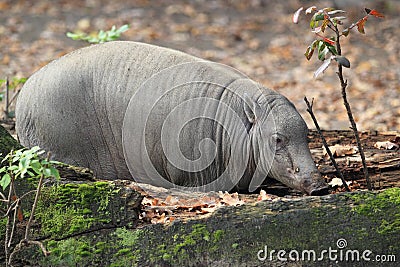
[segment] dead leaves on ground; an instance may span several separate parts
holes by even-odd
[[[142,211],[139,217],[143,222],[155,224],[161,223],[163,224],[172,222],[176,220],[192,219],[198,216],[203,216],[211,213],[223,206],[239,206],[251,201],[244,196],[237,193],[220,192],[216,195],[205,195],[201,197],[191,198],[182,198],[175,196],[169,195],[164,199],[157,198],[149,196],[144,197],[142,204]],[[257,197],[257,201],[271,200],[277,197],[268,194],[262,189]]]
[[[329,146],[330,151],[331,151],[333,156],[336,157],[342,157],[356,154],[357,152],[358,154],[358,149],[356,146],[346,145],[341,145],[337,144],[333,146]],[[326,156],[328,155],[324,147],[323,150],[324,156]]]

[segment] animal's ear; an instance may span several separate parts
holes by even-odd
[[[244,111],[250,123],[254,124],[257,119],[258,119],[258,115],[260,114],[261,107],[259,103],[251,98],[247,93],[244,93],[243,97],[244,101],[243,103],[244,107]]]

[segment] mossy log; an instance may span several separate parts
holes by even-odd
[[[46,258],[37,246],[27,246],[14,255],[13,266],[397,266],[400,259],[400,188],[395,187],[379,191],[368,192],[362,191],[317,197],[277,198],[273,200],[255,201],[234,207],[223,206],[213,213],[193,219],[178,219],[168,224],[140,224],[138,220],[142,196],[133,189],[131,181],[99,181],[93,178],[89,171],[69,166],[62,170],[62,181],[52,185],[48,183],[43,190],[39,201],[30,235],[31,240],[39,241],[51,252]],[[23,208],[24,219],[18,222],[16,234],[13,239],[13,247],[22,238],[29,213],[30,201]],[[4,241],[5,218],[1,220],[0,227],[0,235]],[[3,247],[0,247],[0,261],[4,259]],[[173,193],[162,190],[165,196]],[[387,171],[398,170],[397,165]]]
[[[75,212],[68,215],[74,202],[70,197],[63,199],[64,206],[57,208],[57,200],[47,205],[47,217],[38,216],[42,223],[37,225],[35,238],[42,241],[51,252],[50,256],[44,257],[38,248],[28,248],[17,255],[14,266],[244,266],[379,266],[378,259],[390,261],[381,266],[398,266],[400,246],[400,188],[393,188],[380,192],[364,192],[343,193],[319,197],[305,197],[293,199],[277,199],[273,201],[265,201],[234,207],[222,207],[208,217],[192,220],[176,220],[169,225],[155,224],[135,228],[134,217],[130,223],[110,225],[107,217],[90,215],[91,211],[82,210],[81,218]],[[79,218],[72,223],[67,219],[75,216]],[[88,228],[93,222],[97,226],[93,229]]]

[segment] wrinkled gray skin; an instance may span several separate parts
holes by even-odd
[[[214,86],[207,84],[196,85],[194,89],[186,86],[176,90],[165,96],[155,109],[156,114],[148,118],[146,141],[149,150],[151,161],[157,171],[168,180],[178,185],[195,186],[212,181],[225,170],[232,153],[238,153],[237,158],[245,160],[245,169],[240,181],[236,183],[236,189],[245,191],[258,185],[268,176],[274,178],[291,187],[311,195],[325,193],[326,185],[315,167],[306,139],[308,129],[305,123],[293,105],[283,96],[242,77],[236,72],[223,66],[201,65],[167,77],[158,83],[166,86],[172,80],[186,79],[199,80],[213,76],[224,82],[224,86]],[[132,179],[125,158],[122,140],[122,130],[125,112],[131,98],[142,84],[153,75],[168,67],[187,62],[205,62],[200,59],[177,51],[145,44],[132,42],[110,42],[105,44],[92,46],[75,51],[47,65],[30,77],[21,91],[16,105],[16,130],[22,145],[29,147],[37,145],[46,150],[51,152],[54,159],[69,163],[91,168],[97,177],[105,179]],[[160,130],[166,115],[178,104],[186,100],[200,96],[213,98],[231,107],[238,115],[245,127],[230,126],[230,118],[216,108],[211,112],[235,133],[229,139],[219,124],[206,119],[199,119],[189,122],[178,137],[183,156],[193,160],[201,155],[198,147],[201,139],[210,138],[216,143],[216,156],[211,165],[201,172],[189,172],[180,170],[167,161],[160,144]],[[140,99],[134,105],[140,112],[142,105],[146,105],[146,99]],[[203,106],[193,106],[187,113],[208,109]],[[140,164],[140,155],[128,159]],[[216,190],[230,189],[220,185]],[[134,170],[132,174],[141,173],[141,170]],[[177,115],[176,122],[183,119]],[[127,163],[130,167],[139,165]],[[147,92],[151,99],[152,92]],[[255,177],[256,182],[250,182]],[[135,126],[131,130],[134,134]]]

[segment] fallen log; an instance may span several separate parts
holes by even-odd
[[[371,192],[361,191],[334,194],[320,197],[305,197],[275,182],[264,188],[267,192],[283,196],[257,201],[258,193],[239,197],[242,201],[231,206],[221,205],[212,212],[199,212],[194,208],[192,213],[179,216],[180,206],[175,209],[174,220],[165,220],[170,223],[153,224],[142,220],[145,209],[141,202],[147,192],[165,199],[171,196],[181,199],[214,197],[218,193],[192,194],[159,188],[142,186],[142,192],[137,191],[137,184],[130,181],[100,181],[94,178],[89,170],[66,165],[60,169],[62,178],[58,183],[48,182],[42,192],[30,234],[32,240],[39,242],[51,253],[45,257],[37,246],[25,246],[14,255],[12,265],[17,266],[261,266],[377,266],[377,260],[386,260],[385,266],[397,266],[400,255],[400,201],[398,151],[377,149],[374,144],[378,141],[396,140],[397,133],[384,134],[367,132],[362,134],[362,140],[366,145],[366,152],[369,168],[379,170],[379,180],[374,176],[374,187],[387,189]],[[358,181],[362,187],[362,171],[356,153],[337,158],[349,181]],[[312,151],[322,173],[329,179],[335,176],[329,161],[325,158],[317,135],[311,131],[310,138]],[[327,131],[329,144],[352,144],[350,131]],[[18,221],[12,247],[22,238],[30,208],[29,201],[23,207],[24,218]],[[4,241],[4,218],[0,224],[0,235]],[[0,261],[4,259],[4,247],[0,247]]]

